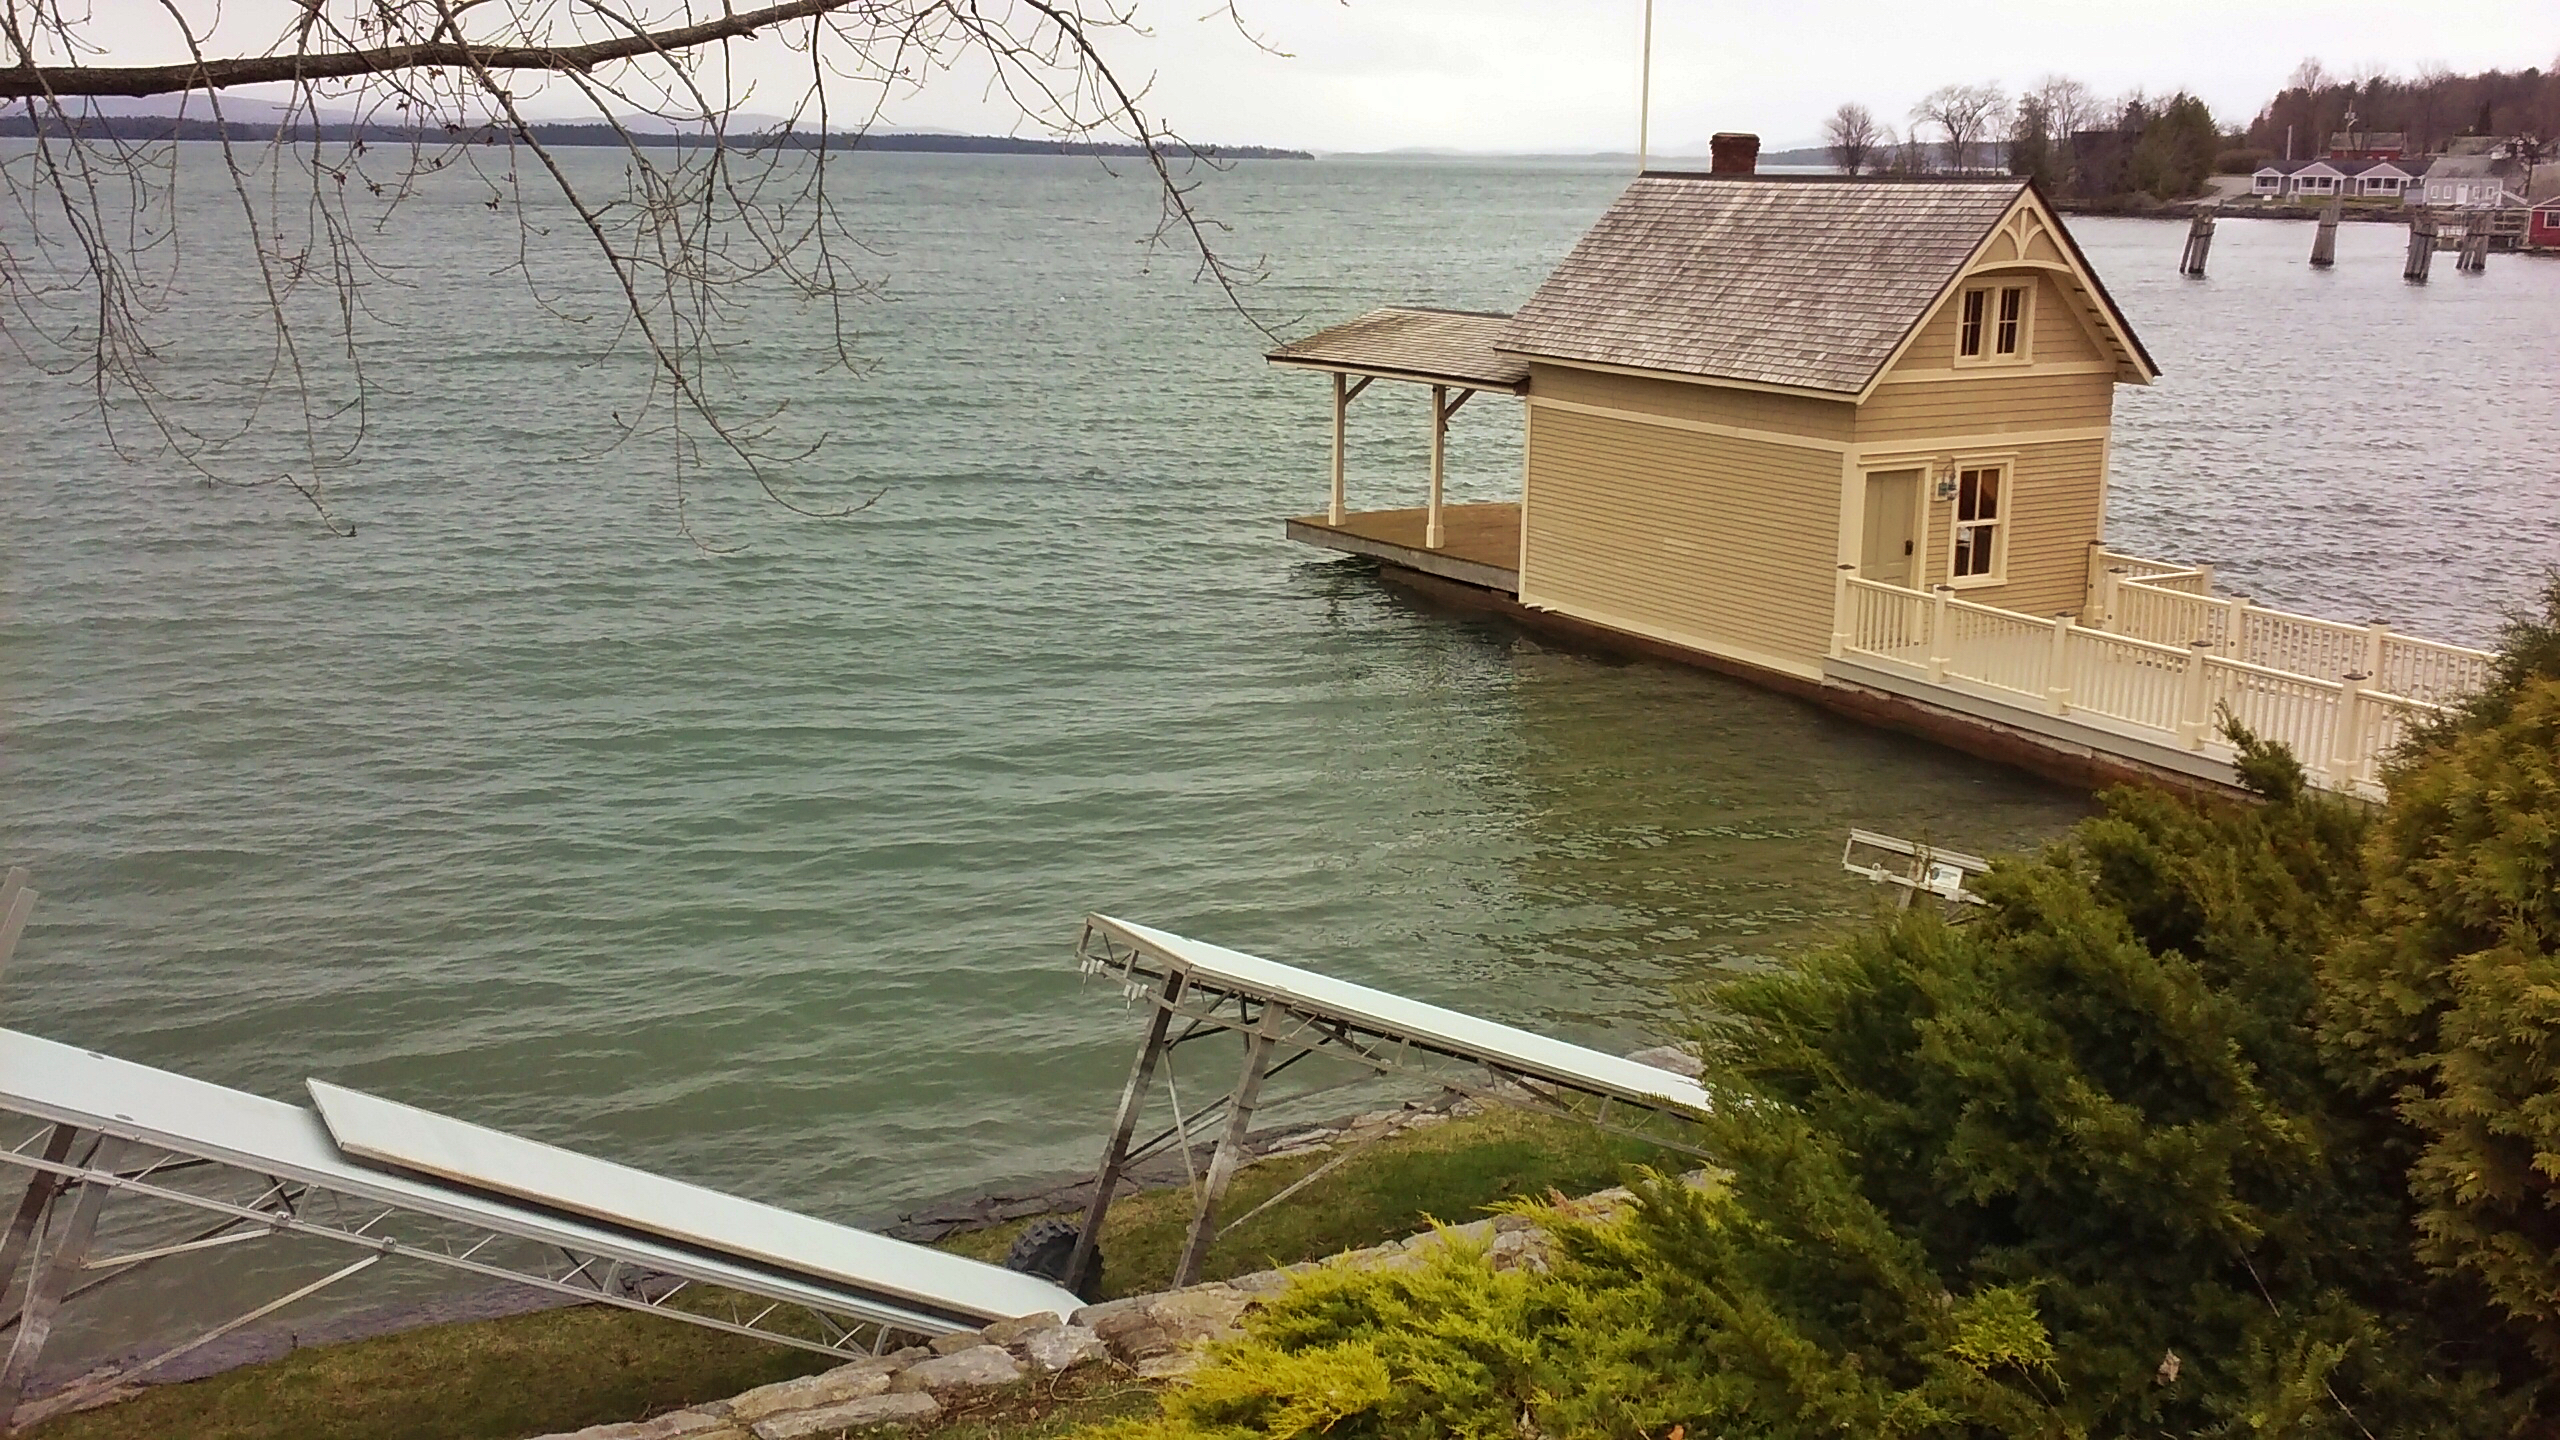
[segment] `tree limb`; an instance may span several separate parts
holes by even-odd
[[[751,35],[769,25],[861,7],[865,0],[784,0],[780,3],[697,24],[568,46],[506,46],[437,41],[344,51],[217,59],[156,66],[0,66],[0,100],[87,97],[142,97],[258,84],[356,78],[424,68],[449,68],[470,71],[578,72],[615,61],[660,55]]]

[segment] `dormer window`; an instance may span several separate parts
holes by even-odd
[[[1959,363],[1994,363],[2026,361],[2032,287],[2028,284],[1971,287],[1961,293],[1957,355]]]

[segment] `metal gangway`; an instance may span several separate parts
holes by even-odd
[[[1709,1093],[1695,1081],[1675,1072],[1417,1000],[1098,913],[1087,917],[1076,949],[1084,975],[1117,979],[1123,996],[1151,1011],[1065,1275],[1085,1275],[1113,1194],[1132,1166],[1155,1152],[1179,1146],[1194,1180],[1194,1212],[1174,1283],[1195,1284],[1214,1240],[1304,1189],[1357,1153],[1349,1148],[1221,1229],[1217,1210],[1244,1156],[1251,1119],[1273,1102],[1265,1083],[1309,1058],[1348,1061],[1348,1076],[1299,1091],[1294,1100],[1385,1077],[1399,1078],[1502,1104],[1573,1119],[1703,1158],[1694,1123],[1712,1108]],[[1241,1063],[1230,1086],[1186,1110],[1172,1073],[1177,1050],[1223,1034],[1241,1040]],[[1133,1144],[1144,1107],[1158,1081],[1164,1086],[1173,1122],[1143,1144]],[[1191,1141],[1214,1125],[1220,1133],[1203,1171],[1190,1157]]]
[[[387,1262],[417,1263],[850,1359],[879,1350],[891,1335],[934,1336],[1043,1312],[1064,1318],[1084,1302],[1039,1278],[720,1192],[314,1080],[308,1106],[262,1097],[11,1030],[0,1030],[0,1112],[35,1124],[0,1160],[27,1179],[0,1250],[0,1280],[27,1272],[0,1381],[0,1429],[72,1408],[286,1307]],[[21,1410],[20,1402],[64,1304],[153,1265],[238,1244],[315,1241],[350,1258],[286,1293],[115,1374],[86,1380]],[[111,1200],[194,1223],[140,1248],[98,1254],[100,1220]]]

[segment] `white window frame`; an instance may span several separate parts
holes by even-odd
[[[2039,287],[2033,277],[1994,278],[1961,286],[1955,298],[1956,342],[1953,362],[1956,367],[1996,367],[2032,364],[2036,295]],[[1998,349],[2005,295],[2019,296],[2014,350],[2004,353]],[[1981,349],[1976,353],[1966,354],[1967,313],[1975,296],[1983,300],[1978,339]]]
[[[1947,472],[1949,515],[1945,557],[1947,584],[1954,589],[1989,588],[2007,584],[2006,571],[2011,531],[2016,521],[2016,457],[2012,455],[1982,455],[1959,458]],[[1998,475],[1992,519],[1967,521],[1963,517],[1965,473],[1985,471]],[[1969,532],[1989,531],[1989,569],[1973,574],[1958,574],[1957,558]]]

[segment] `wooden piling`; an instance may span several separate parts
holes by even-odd
[[[2432,215],[2421,212],[2411,217],[2407,254],[2404,266],[2404,281],[2422,284],[2427,282],[2437,239],[2436,223]]]
[[[2491,237],[2488,212],[2476,211],[2467,218],[2465,229],[2457,256],[2457,271],[2467,273],[2483,273]]]
[[[2319,220],[2309,261],[2314,268],[2328,268],[2334,265],[2337,231],[2342,215],[2342,197],[2333,195]]]
[[[2180,264],[2180,274],[2190,276],[2203,276],[2206,272],[2206,264],[2215,225],[2214,214],[2210,206],[2197,208],[2192,218]]]

